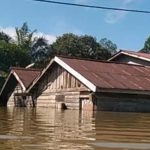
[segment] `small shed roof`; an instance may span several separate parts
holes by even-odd
[[[36,84],[39,80],[52,65],[54,62],[61,66],[62,67],[74,76],[84,84],[92,91],[95,92],[101,90],[120,90],[125,91],[127,90],[131,92],[131,91],[135,91],[142,92],[146,91],[150,92],[150,67],[141,66],[125,64],[121,63],[111,62],[105,62],[99,61],[87,60],[71,58],[59,57],[55,57],[43,71],[39,77],[33,83],[29,89],[30,91],[32,87],[36,85]]]
[[[136,58],[150,62],[150,54],[138,52],[133,51],[121,50],[119,52],[114,55],[109,59],[108,60],[108,61],[112,61],[121,56],[122,55],[124,55]]]
[[[10,95],[11,94],[18,83],[20,84],[24,92],[26,91],[35,79],[39,76],[41,71],[36,69],[33,69],[29,68],[29,69],[17,67],[12,67],[11,70],[10,75],[9,73],[8,77],[5,82],[1,90],[0,95],[1,102],[4,101],[8,102],[7,101]]]
[[[16,67],[12,67],[11,69],[11,73],[18,76],[18,77],[26,89],[30,86],[32,82],[36,79],[39,74],[40,74],[41,70],[29,68],[24,68]]]

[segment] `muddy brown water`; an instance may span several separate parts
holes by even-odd
[[[150,113],[130,113],[108,112],[94,112],[88,111],[68,110],[62,111],[49,108],[38,108],[34,109],[30,108],[0,108],[0,150],[10,149],[11,150],[150,150]]]

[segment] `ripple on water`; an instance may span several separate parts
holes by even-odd
[[[34,138],[32,137],[26,136],[22,136],[8,135],[0,135],[0,140],[30,140]]]
[[[45,150],[84,150],[109,150],[107,149],[120,150],[130,149],[137,150],[150,150],[150,114],[134,113],[118,113],[108,112],[90,112],[74,110],[59,111],[54,109],[48,108],[25,109],[23,108],[8,108],[5,110],[0,108],[0,134],[0,149],[23,150],[28,150],[33,149],[40,150],[44,149]]]

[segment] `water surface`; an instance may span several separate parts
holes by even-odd
[[[130,113],[108,112],[94,112],[88,111],[68,110],[62,111],[49,108],[38,108],[34,109],[30,108],[0,108],[0,149],[23,150],[74,150],[150,150],[150,113]]]

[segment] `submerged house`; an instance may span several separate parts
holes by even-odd
[[[112,61],[126,63],[131,64],[135,64],[139,65],[137,64],[148,66],[150,66],[150,54],[138,52],[131,51],[121,50],[119,52],[114,55],[109,59],[108,60],[108,61]]]
[[[3,106],[7,106],[5,105],[12,106],[26,106],[28,102],[30,105],[34,105],[33,101],[32,100],[32,95],[29,95],[26,91],[30,86],[35,79],[37,78],[40,73],[40,70],[32,69],[28,69],[17,67],[12,67],[10,73],[8,76],[4,84],[0,93],[0,104]]]
[[[65,107],[70,109],[95,110],[120,111],[150,111],[150,67],[136,65],[132,65],[113,62],[106,62],[80,59],[60,57],[55,57],[42,72],[38,78],[37,77],[27,91],[29,93],[33,96],[37,106],[48,106],[56,108],[59,107]]]
[[[15,70],[10,73],[9,77],[4,85],[0,95],[0,100],[2,105],[16,105],[16,95],[19,100],[22,95],[22,101],[26,102],[30,100],[32,104],[31,106],[38,106],[58,108],[78,109],[83,110],[93,110],[116,111],[131,111],[150,112],[150,67],[146,66],[134,65],[125,64],[116,62],[107,62],[99,61],[87,60],[72,58],[58,57],[54,57],[47,66],[42,72],[33,70],[29,71],[25,70],[24,74],[19,74],[19,70]],[[17,93],[16,94],[17,85],[21,86],[22,91]],[[30,72],[32,76],[30,81],[26,78],[30,78]],[[25,103],[26,106],[31,104]]]

